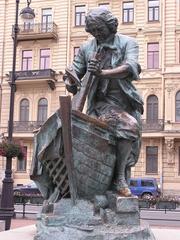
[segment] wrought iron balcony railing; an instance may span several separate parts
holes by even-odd
[[[159,119],[152,121],[151,119],[151,121],[146,119],[142,119],[142,131],[145,132],[155,132],[162,131],[164,128],[164,121],[163,119]]]
[[[49,22],[51,23],[39,23],[35,24],[31,23],[28,24],[18,25],[19,29],[19,31],[17,35],[17,40],[21,40],[21,41],[25,40],[42,39],[51,39],[49,38],[57,39],[58,36],[57,31],[57,25],[53,22]],[[12,32],[12,37],[14,32],[14,30],[13,29]],[[14,25],[13,28],[14,29]]]
[[[23,133],[31,133],[35,130],[42,126],[43,122],[41,121],[14,121],[13,124],[13,131],[16,133],[20,132]]]
[[[42,126],[43,122],[41,121],[14,121],[14,126],[13,131],[16,132],[32,132],[36,129],[37,129]],[[153,132],[162,131],[164,127],[164,123],[163,119],[158,119],[157,122],[150,122],[145,119],[142,119],[142,131],[145,132]]]
[[[25,81],[32,80],[34,81],[42,79],[43,80],[47,81],[48,84],[53,91],[55,88],[55,81],[57,81],[56,76],[56,74],[54,70],[50,69],[39,69],[37,70],[32,70],[20,71],[16,71],[15,76],[16,82],[17,84],[19,80],[20,81],[25,80]],[[11,76],[12,72],[10,72],[9,81],[11,80]]]
[[[16,71],[16,80],[21,80],[38,79],[54,79],[55,81],[55,71],[51,69],[40,69],[38,70],[32,70],[20,71]],[[11,71],[10,74],[11,76]]]

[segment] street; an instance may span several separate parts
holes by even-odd
[[[180,209],[178,209],[174,211],[166,211],[166,214],[164,210],[163,211],[151,210],[141,210],[140,212],[141,220],[144,221],[148,222],[150,226],[158,226],[165,227],[180,228]]]
[[[164,211],[165,210],[161,211],[155,209],[145,210],[144,209],[140,211],[141,222],[145,222],[149,224],[151,226],[175,228],[179,228],[180,230],[180,210],[179,208],[174,211]],[[29,219],[36,219],[36,214],[41,211],[42,206],[33,205],[27,204],[25,207],[25,217]],[[15,207],[16,217],[21,218],[23,218],[23,205],[15,205]]]

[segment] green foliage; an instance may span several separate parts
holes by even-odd
[[[145,204],[142,202],[147,202],[149,203],[151,207],[155,206],[155,205],[163,202],[176,203],[178,205],[180,205],[180,197],[168,195],[164,195],[166,196],[155,197],[152,196],[147,199],[139,199],[140,204]]]
[[[0,155],[5,157],[12,158],[16,157],[20,160],[24,160],[22,159],[24,158],[26,153],[25,154],[24,147],[19,144],[15,142],[8,142],[7,140],[3,140],[0,144]]]

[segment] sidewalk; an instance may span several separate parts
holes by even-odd
[[[36,220],[35,219],[23,218],[25,219],[21,218],[15,218],[17,219],[12,219],[11,224],[11,230],[17,228],[23,227],[31,225],[35,225],[36,224]]]
[[[33,240],[34,237],[36,232],[36,228],[35,225],[31,225],[23,227],[13,229],[8,231],[0,232],[0,240],[12,240],[16,239],[21,240]]]
[[[175,229],[159,228],[154,228],[156,227],[152,228],[151,229],[154,234],[156,238],[156,240],[180,240],[180,227],[179,229]]]

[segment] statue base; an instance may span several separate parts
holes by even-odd
[[[49,207],[46,208],[48,213],[41,213],[37,223],[37,234],[33,240],[47,240],[51,239],[56,240],[136,240],[134,239],[143,240],[155,240],[155,237],[148,226],[141,226],[140,222],[138,204],[138,199],[135,197],[120,197],[112,193],[107,193],[107,195],[100,196],[96,196],[93,203],[86,200],[77,200],[76,205],[72,206],[70,199],[63,199],[54,205],[53,212],[49,212]]]

